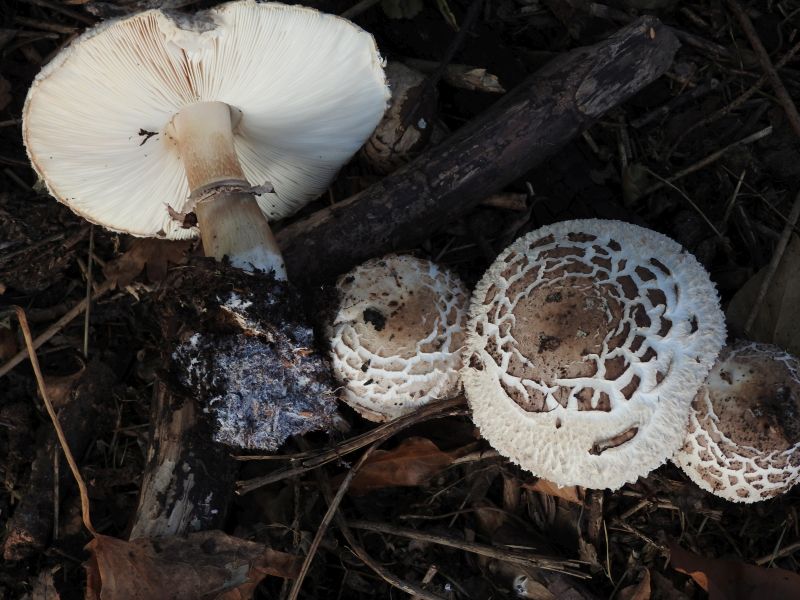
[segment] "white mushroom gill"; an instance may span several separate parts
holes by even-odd
[[[241,113],[241,121],[233,129],[233,144],[246,180],[255,187],[269,182],[276,192],[261,195],[258,202],[271,220],[287,216],[324,191],[342,164],[359,148],[381,118],[389,96],[373,37],[348,21],[303,7],[242,1],[223,4],[195,18],[176,21],[159,11],[147,11],[129,18],[108,22],[87,31],[41,71],[29,92],[24,110],[23,134],[30,159],[53,195],[89,220],[115,230],[142,236],[159,236],[176,239],[197,236],[197,229],[187,229],[173,214],[191,211],[190,189],[177,145],[165,132],[171,119],[184,107],[201,102],[222,102]]]
[[[586,220],[563,222],[531,232],[502,252],[473,292],[462,378],[474,419],[484,437],[499,451],[535,474],[561,484],[614,489],[645,474],[666,461],[681,444],[690,404],[725,339],[724,319],[713,284],[700,264],[675,242],[653,231],[616,221]]]

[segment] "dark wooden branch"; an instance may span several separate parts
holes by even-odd
[[[214,442],[207,418],[203,420],[195,403],[174,396],[163,382],[157,381],[155,390],[147,465],[144,472],[139,502],[131,527],[130,539],[182,535],[190,532],[220,528],[224,522],[236,472],[236,466],[227,448]]]
[[[318,212],[282,230],[277,236],[284,253],[292,282],[306,286],[324,282],[371,257],[416,246],[445,223],[469,211],[478,201],[499,190],[550,156],[613,107],[628,99],[667,70],[679,45],[675,35],[654,17],[643,17],[598,44],[565,53],[534,74],[486,112],[456,132],[451,138],[356,196]]]

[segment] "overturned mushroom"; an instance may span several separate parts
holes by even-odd
[[[582,220],[559,223],[530,232],[502,252],[480,281],[472,297],[462,377],[466,393],[481,433],[495,448],[526,469],[557,484],[616,489],[659,466],[680,447],[691,402],[724,341],[724,321],[715,288],[698,262],[675,242],[653,231],[616,221]]]
[[[28,155],[52,195],[88,220],[131,235],[184,238],[201,234],[206,256],[231,263],[198,260],[170,276],[169,291],[157,305],[167,344],[153,409],[154,428],[133,535],[168,535],[223,524],[232,474],[229,450],[211,442],[211,435],[228,445],[273,450],[289,436],[325,427],[336,407],[327,360],[313,348],[313,331],[305,321],[298,293],[287,283],[283,262],[267,221],[289,215],[320,194],[380,121],[388,99],[381,59],[371,35],[343,19],[303,7],[242,0],[189,16],[152,10],[91,28],[55,57],[36,77],[23,108],[23,133]]]
[[[173,239],[195,237],[198,231],[188,213],[195,212],[207,255],[220,259],[227,254],[236,267],[274,271],[283,277],[282,260],[266,220],[255,201],[255,196],[269,219],[290,215],[324,191],[343,163],[355,153],[381,119],[389,94],[373,37],[346,20],[308,8],[247,0],[225,4],[190,17],[150,10],[125,19],[106,22],[86,32],[41,70],[29,91],[23,113],[23,134],[30,160],[52,195],[88,220],[120,232]]]
[[[465,314],[468,294],[456,275],[428,261],[409,256],[390,256],[365,262],[338,280],[339,306],[329,331],[332,363],[336,377],[343,383],[342,398],[368,420],[383,421],[401,416],[434,399],[446,397],[458,389]]]
[[[800,480],[800,360],[775,346],[739,340],[724,349],[694,400],[684,445],[672,458],[693,481],[704,490],[731,501],[749,503],[760,501],[785,493]]]
[[[230,265],[194,265],[177,280],[169,301],[159,305],[167,334],[177,344],[167,361],[172,380],[217,416],[216,439],[230,445],[273,450],[288,436],[324,426],[334,410],[327,365],[313,347],[313,331],[304,321],[298,295],[286,282],[284,263],[266,219],[289,215],[324,191],[342,164],[355,153],[379,121],[389,97],[381,62],[372,36],[346,20],[303,7],[245,1],[227,3],[193,16],[171,16],[156,10],[99,25],[77,39],[38,74],[25,101],[23,132],[30,159],[54,196],[87,219],[112,229],[141,236],[188,237],[198,233],[187,213],[195,213],[207,257],[230,258]]]

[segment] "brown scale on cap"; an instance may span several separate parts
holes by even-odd
[[[795,484],[800,474],[800,362],[794,357],[771,345],[740,341],[725,348],[694,401],[685,443],[673,460],[702,488],[729,500],[745,502],[755,502],[784,493]]]
[[[632,276],[611,277],[613,264],[608,251],[595,243],[591,249],[570,246],[569,242],[594,242],[596,236],[574,235],[556,248],[543,251],[539,256],[542,263],[539,268],[531,268],[527,258],[511,263],[503,276],[506,280],[514,280],[504,295],[514,302],[514,321],[500,324],[500,335],[514,339],[499,346],[492,344],[494,361],[500,364],[503,352],[511,355],[508,373],[520,379],[538,379],[544,386],[557,387],[552,397],[563,407],[574,394],[578,410],[611,410],[609,393],[582,386],[574,387],[558,383],[564,379],[591,378],[601,372],[604,379],[614,381],[621,378],[631,363],[625,355],[608,356],[611,352],[627,344],[632,327],[647,330],[654,324],[647,311],[666,306],[668,300],[662,290],[649,289],[641,293]],[[525,410],[534,412],[547,410],[542,391],[528,387],[528,395],[522,394],[514,386],[503,383],[506,392]],[[630,399],[642,380],[634,374],[621,389],[622,397]],[[633,271],[643,283],[658,279],[651,269],[640,266]],[[667,318],[658,320],[658,335],[663,338],[669,333],[672,325]],[[639,352],[646,338],[638,334],[629,342],[630,351]],[[648,362],[659,355],[652,347],[646,346],[640,357],[641,362]],[[499,304],[498,317],[510,312],[509,304]],[[544,245],[542,240],[537,240],[530,247],[537,248]],[[656,375],[657,384],[664,376],[660,370]],[[537,277],[543,280],[537,286]]]
[[[378,307],[371,307],[364,310],[362,322],[358,322],[355,326],[361,345],[370,351],[382,356],[396,356],[406,359],[410,358],[418,352],[417,345],[429,335],[430,321],[436,317],[432,310],[439,298],[431,288],[423,288],[418,290],[410,290],[398,300],[391,300],[383,307],[377,301]],[[425,351],[438,351],[444,340],[438,337],[422,346]],[[397,286],[402,289],[405,285],[401,275],[397,281]],[[458,346],[463,342],[463,334],[459,334]]]
[[[620,304],[603,289],[588,285],[583,281],[567,278],[563,283],[537,288],[517,304],[517,318],[511,330],[518,351],[529,359],[524,371],[510,370],[512,374],[521,377],[538,375],[546,385],[554,385],[558,378],[593,377],[598,371],[596,362],[585,359],[590,355],[599,355],[603,349],[603,343],[609,335],[614,320],[619,318],[622,312]],[[616,365],[611,378],[616,379],[620,374]]]
[[[741,356],[738,361],[740,367],[745,367],[747,378],[735,382],[731,373],[721,368],[719,378],[729,383],[730,389],[723,395],[712,393],[712,402],[714,406],[719,429],[728,432],[728,437],[735,445],[756,447],[766,453],[779,451],[800,442],[800,422],[798,418],[798,402],[800,398],[800,384],[784,369],[775,370],[772,359],[768,355],[758,356]],[[738,398],[747,398],[751,401],[744,405]],[[716,436],[713,441],[719,443],[722,437]]]

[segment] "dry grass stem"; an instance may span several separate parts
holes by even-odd
[[[347,521],[351,527],[415,540],[449,547],[529,568],[534,568],[559,572],[579,578],[591,578],[589,574],[583,570],[586,564],[582,561],[558,559],[541,555],[508,550],[484,544],[460,540],[446,536],[430,534],[411,529],[397,527],[381,523],[359,520]]]
[[[800,192],[798,192],[789,215],[764,276],[760,288],[744,326],[744,333],[748,336],[766,296],[784,253],[789,242],[795,226],[800,216]]]
[[[383,440],[378,440],[371,445],[362,455],[357,462],[349,471],[339,486],[335,496],[330,500],[328,509],[325,514],[319,526],[302,565],[298,576],[294,581],[289,596],[289,600],[297,600],[304,580],[319,546],[327,530],[335,515],[338,508],[354,477],[373,452],[380,444]]]
[[[658,190],[710,165],[721,158],[730,150],[740,145],[750,144],[766,137],[772,134],[773,130],[771,125],[730,144],[712,153],[684,169],[667,178],[663,178],[659,177],[660,181],[646,189],[641,196],[643,197],[647,196]]]
[[[753,49],[758,57],[760,64],[768,79],[795,133],[800,137],[800,114],[794,102],[786,89],[770,59],[768,54],[749,17],[737,0],[728,0],[728,4],[739,22]]]
[[[115,282],[111,280],[107,280],[100,285],[90,299],[85,298],[79,302],[63,316],[41,334],[32,340],[32,349],[37,349],[57,334],[68,324],[83,312],[88,305],[90,300],[95,300],[103,295],[114,287]],[[19,352],[6,363],[0,367],[0,377],[5,376],[26,358],[29,354],[27,349]]]

